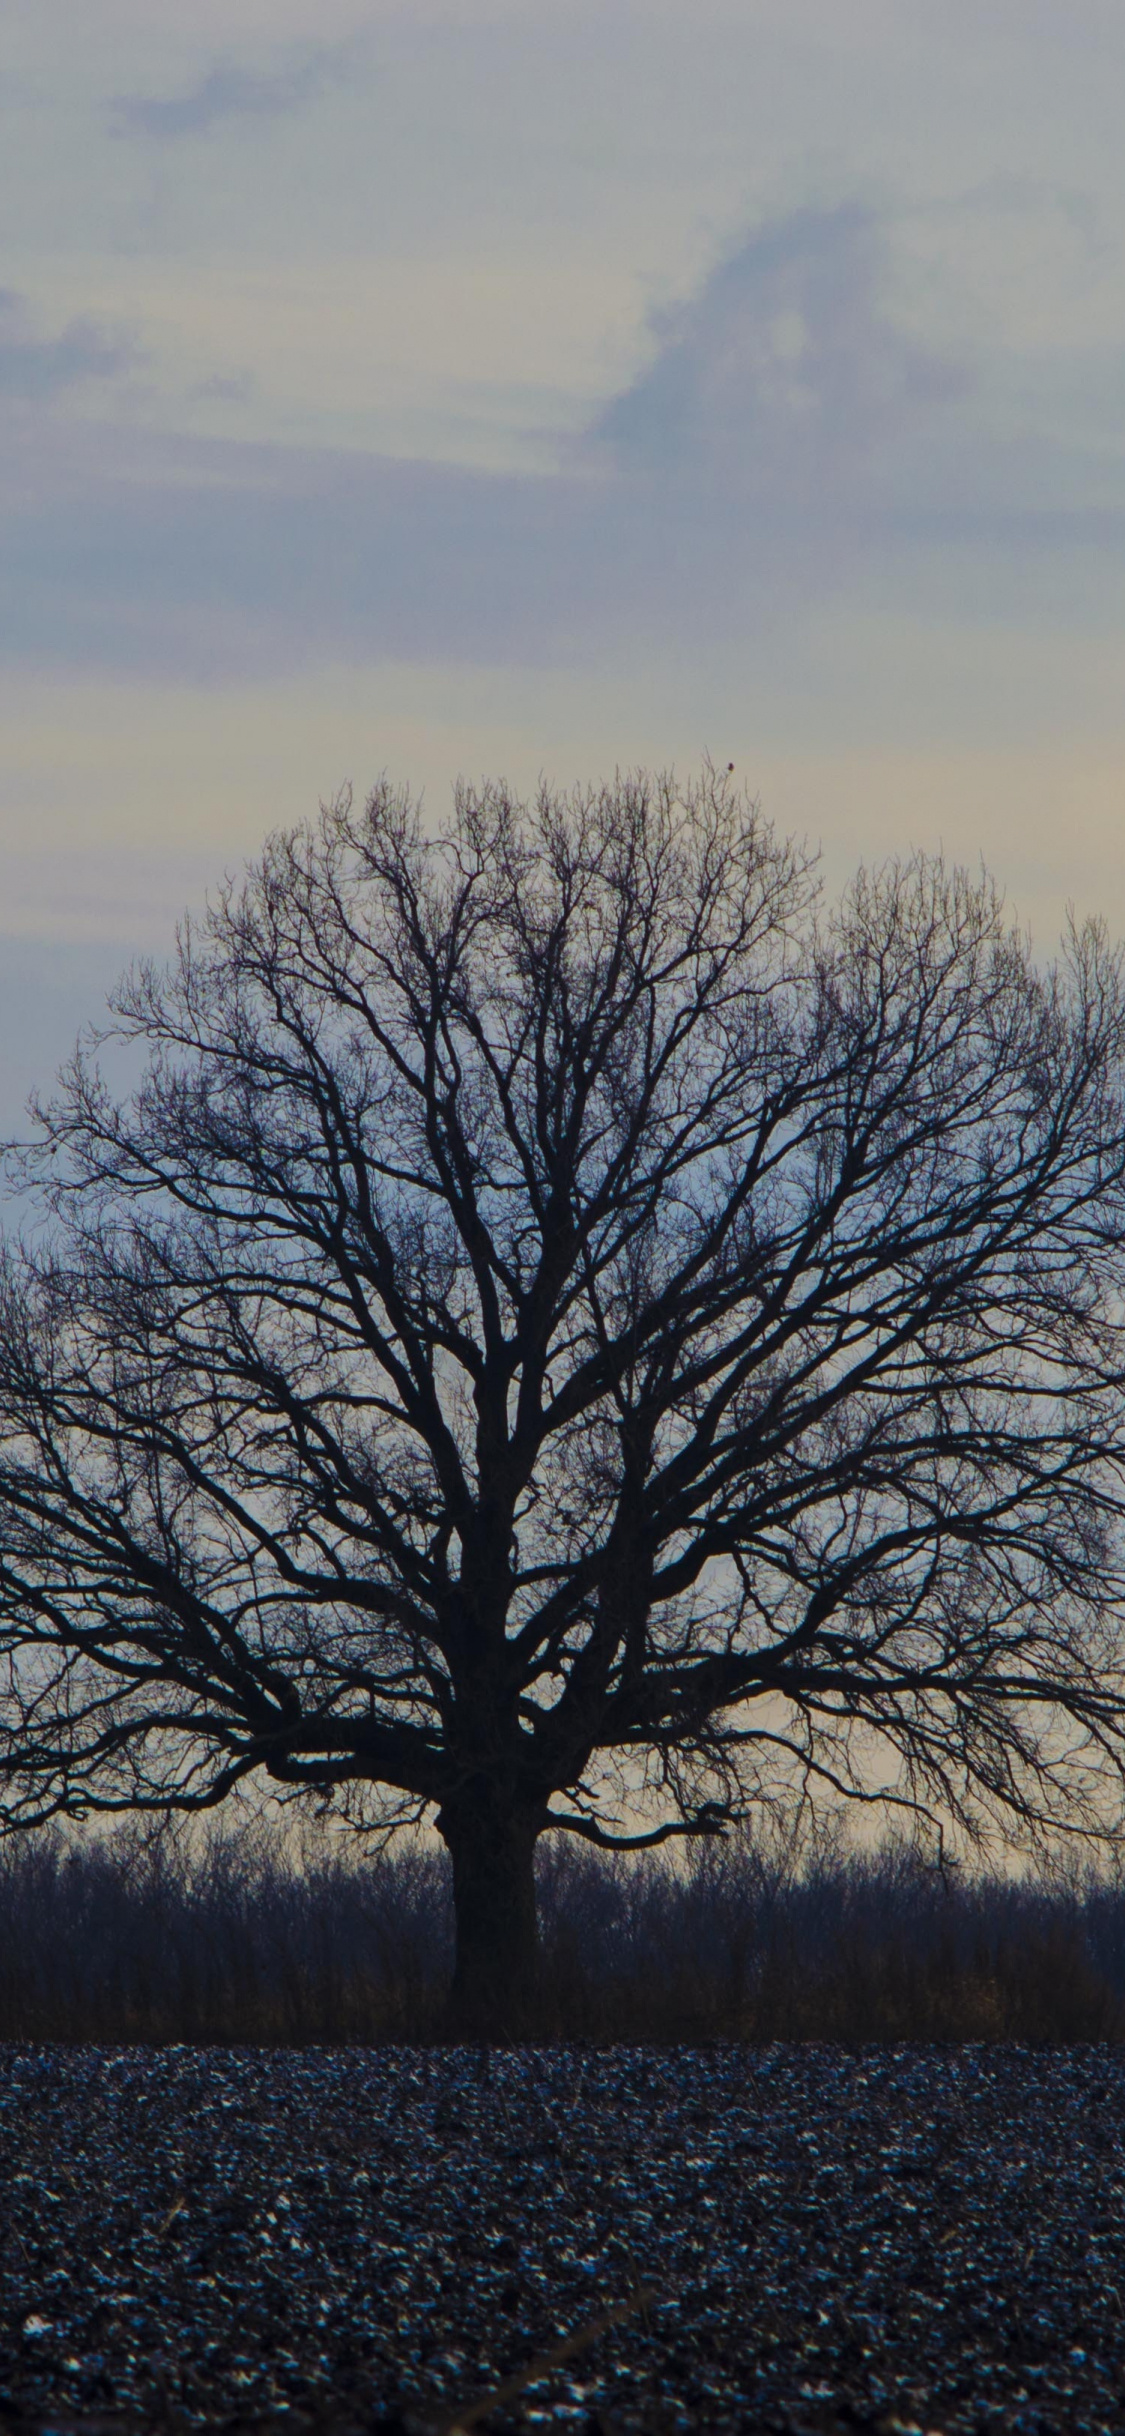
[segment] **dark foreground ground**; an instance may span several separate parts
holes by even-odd
[[[0,2047],[0,2428],[330,2428],[651,2430],[1072,2430],[1125,2429],[1125,2056],[1120,2049],[548,2049],[523,2051],[79,2049]],[[472,2407],[619,2306],[631,2312],[502,2402]]]

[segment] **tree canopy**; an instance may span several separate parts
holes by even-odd
[[[37,1214],[8,1242],[0,1304],[0,1803],[9,1825],[115,1809],[211,1806],[247,1777],[336,1804],[367,1825],[435,1818],[452,1856],[459,1939],[454,2004],[466,2027],[525,2019],[534,1986],[534,1842],[550,1827],[604,1842],[717,1830],[783,1783],[900,1801],[961,1824],[1104,1826],[1116,1813],[1122,1752],[1124,990],[1119,955],[1096,924],[1070,933],[1060,965],[1041,971],[990,884],[919,857],[862,875],[827,908],[811,861],[710,770],[692,787],[641,775],[524,807],[499,786],[461,789],[445,835],[388,785],[284,836],[183,935],[171,969],[138,968],[117,993],[111,1032],[76,1053],[17,1168]],[[100,1055],[111,1037],[142,1051],[141,1081],[115,1093]]]

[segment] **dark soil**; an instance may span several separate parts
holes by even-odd
[[[628,2314],[472,2422],[485,2428],[835,2430],[1125,2431],[1125,2055],[1117,2048],[843,2049],[810,2045],[753,2049],[413,2050],[0,2049],[0,2426],[46,2429],[203,2426],[437,2430],[619,2306]]]

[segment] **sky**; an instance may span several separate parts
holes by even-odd
[[[569,784],[628,767],[730,762],[771,819],[821,847],[831,888],[859,862],[918,846],[991,867],[1046,955],[1069,903],[1125,931],[1125,11],[1118,0],[397,0],[6,1],[0,52],[0,1130],[11,1131],[131,955],[165,952],[178,916],[263,842],[349,782],[362,795],[384,771],[420,790],[436,825],[458,774]]]

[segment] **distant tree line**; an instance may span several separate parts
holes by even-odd
[[[536,1863],[540,1932],[539,2030],[547,2038],[630,2041],[1121,2041],[1125,2034],[1125,1882],[1112,1870],[990,1874],[938,1869],[908,1844],[869,1849],[822,1835],[798,1851],[742,1831],[692,1847],[685,1863],[664,1853],[610,1854],[545,1838]],[[200,1839],[127,1824],[103,1839],[44,1830],[0,1845],[0,2039],[91,2043],[423,2044],[444,2036],[455,1931],[449,1871],[437,1842],[367,1856],[355,1839],[320,1837],[303,1849],[258,1826],[224,1826]]]

